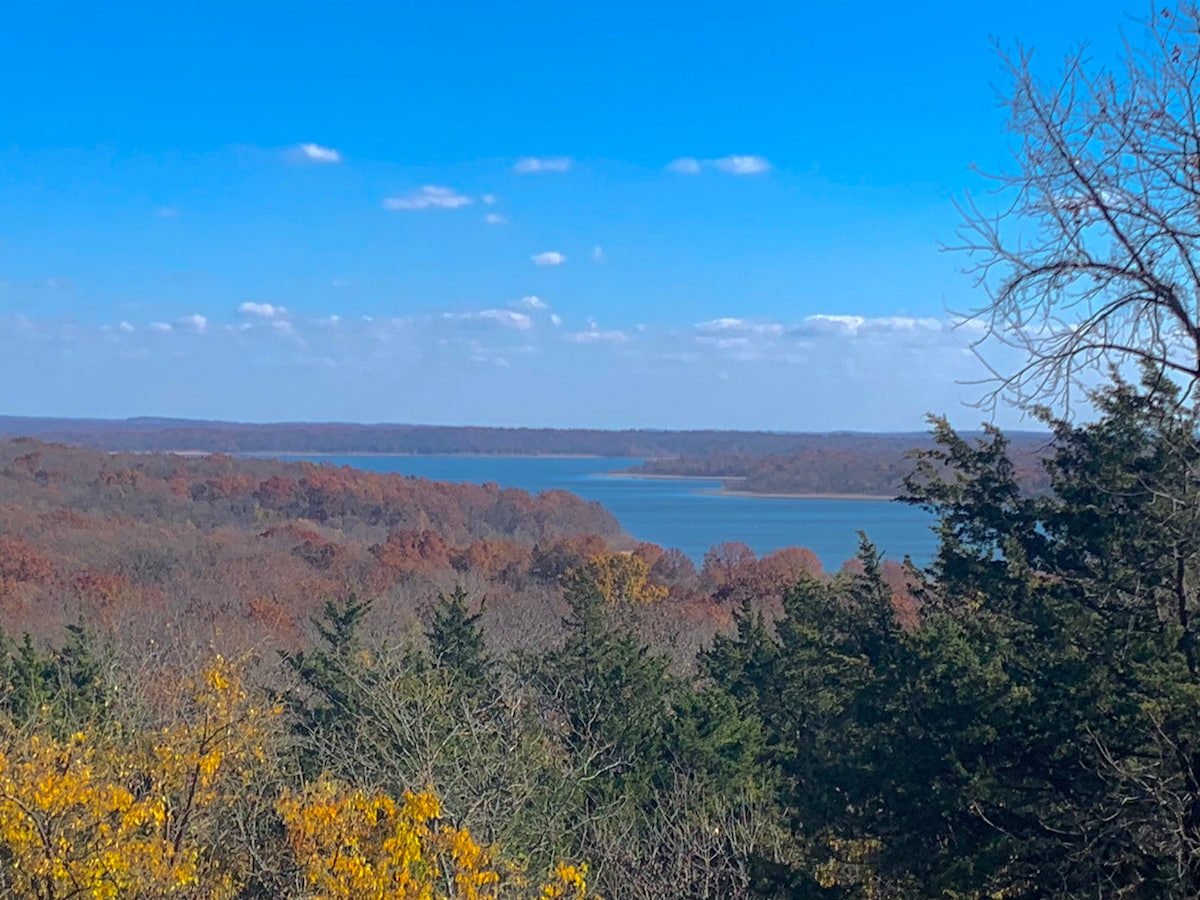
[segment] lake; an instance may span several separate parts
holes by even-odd
[[[876,500],[806,499],[717,495],[721,482],[701,479],[642,479],[615,475],[641,461],[636,459],[604,458],[455,456],[351,456],[303,454],[279,458],[324,462],[378,472],[395,472],[441,481],[490,483],[535,492],[560,488],[602,504],[617,518],[626,532],[638,539],[680,549],[698,562],[709,547],[724,541],[743,541],[760,555],[787,546],[806,547],[818,555],[826,569],[835,568],[856,554],[859,528],[889,557],[899,560],[908,554],[920,565],[928,562],[937,545],[928,513],[898,503]]]

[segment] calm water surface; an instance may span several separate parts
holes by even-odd
[[[625,531],[638,539],[680,549],[698,562],[708,548],[723,541],[743,541],[760,554],[788,546],[805,546],[817,554],[826,568],[835,568],[855,554],[859,528],[890,558],[901,559],[908,553],[919,564],[927,563],[936,546],[929,516],[922,511],[888,501],[715,496],[721,482],[708,480],[661,480],[624,478],[614,474],[641,461],[636,459],[476,457],[454,456],[376,456],[298,455],[284,458],[346,465],[377,472],[396,472],[435,480],[497,484],[534,492],[560,488],[601,503],[616,516]]]

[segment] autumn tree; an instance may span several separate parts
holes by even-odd
[[[301,793],[284,795],[278,803],[289,841],[316,900],[356,900],[375,897],[397,900],[587,900],[587,867],[558,863],[540,887],[529,887],[520,868],[505,860],[498,860],[466,830],[446,823],[438,797],[429,792],[405,792],[398,801],[383,793],[349,789],[325,779]]]
[[[582,577],[594,584],[607,603],[612,604],[653,603],[667,596],[667,588],[650,582],[650,568],[644,557],[630,553],[617,552],[597,555],[587,561],[581,569]]]
[[[700,574],[704,585],[718,600],[728,600],[736,598],[740,592],[744,595],[750,586],[749,582],[756,562],[756,554],[746,543],[738,541],[731,541],[718,544],[709,549],[704,555]]]
[[[78,897],[122,898],[168,897],[207,900],[233,896],[248,880],[247,859],[234,848],[225,821],[264,753],[264,728],[275,710],[257,706],[244,685],[240,667],[217,656],[183,686],[160,728],[132,728],[126,723],[93,721],[84,729],[59,737],[52,708],[20,726],[10,719],[0,721],[0,854],[5,861],[0,880],[5,896],[57,900]]]

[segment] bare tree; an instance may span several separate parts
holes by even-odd
[[[1200,375],[1200,6],[1188,2],[1153,13],[1136,27],[1137,41],[1126,35],[1119,64],[1110,67],[1094,62],[1086,45],[1068,56],[1059,75],[1050,81],[1037,74],[1031,49],[1002,55],[1010,82],[1003,99],[1010,110],[1015,167],[1003,173],[982,173],[995,187],[987,201],[968,197],[958,205],[962,218],[957,249],[970,254],[969,269],[987,294],[987,304],[962,314],[983,329],[975,347],[981,356],[1000,345],[1017,348],[1024,356],[1014,372],[992,363],[987,407],[1002,399],[1023,406],[1035,403],[1071,405],[1071,393],[1085,373],[1132,361],[1148,362],[1182,383],[1189,397]]]

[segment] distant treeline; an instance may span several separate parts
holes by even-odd
[[[877,433],[857,432],[801,433],[706,430],[689,431],[502,428],[393,424],[295,423],[260,424],[145,418],[121,420],[0,417],[0,436],[25,436],[113,451],[194,451],[218,453],[331,453],[530,455],[586,455],[648,459],[634,470],[643,474],[738,478],[731,488],[759,493],[864,494],[895,495],[912,467],[908,453],[932,446],[925,433]],[[1012,457],[1025,487],[1037,491],[1045,488],[1045,476],[1038,460],[1047,450],[1050,436],[1039,433],[1009,433]]]
[[[726,479],[728,488],[754,493],[773,494],[851,494],[897,496],[903,492],[903,480],[916,468],[911,453],[933,446],[928,436],[903,434],[798,435],[800,447],[787,454],[712,453],[703,455],[651,459],[633,469],[638,474],[664,476],[683,476]],[[1010,435],[1009,455],[1023,489],[1036,494],[1048,488],[1048,477],[1040,460],[1050,453],[1050,436],[1036,433],[1017,433]]]
[[[529,455],[593,455],[605,457],[697,457],[730,459],[790,455],[816,451],[852,454],[866,449],[898,456],[911,447],[929,445],[924,432],[876,434],[855,432],[795,433],[766,431],[510,428],[401,424],[289,423],[262,424],[151,418],[116,420],[8,417],[0,416],[0,436],[23,436],[118,451],[198,451],[232,453],[365,453]],[[1019,443],[1023,436],[1018,433],[1011,436]]]

